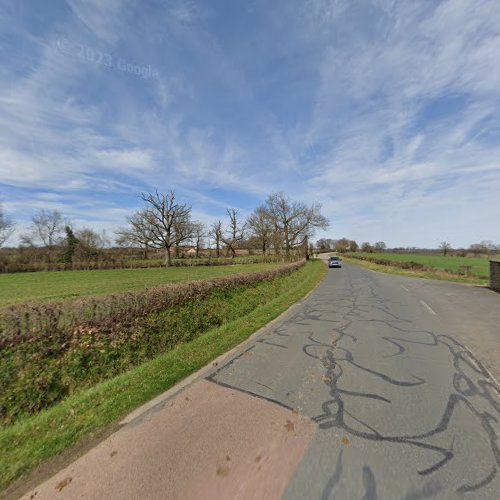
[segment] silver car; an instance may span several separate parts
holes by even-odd
[[[342,266],[342,260],[340,257],[336,256],[331,256],[328,261],[328,264],[329,268],[341,268]]]

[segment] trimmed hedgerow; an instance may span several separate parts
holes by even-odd
[[[164,259],[158,259],[141,260],[121,259],[95,260],[80,262],[76,261],[71,263],[59,262],[47,263],[43,262],[33,263],[26,263],[12,262],[5,259],[0,259],[0,274],[64,271],[87,270],[122,269],[155,268],[164,267]],[[206,257],[198,258],[192,257],[172,259],[171,267],[223,266],[228,265],[262,263],[273,263],[288,262],[292,259],[283,256],[275,255],[258,255],[256,256],[240,256],[235,258],[225,257]],[[302,257],[294,256],[291,258],[298,261]]]
[[[126,370],[171,349],[180,343],[189,341],[204,332],[248,312],[267,299],[259,293],[259,283],[289,274],[304,265],[302,261],[271,270],[187,283],[164,285],[142,291],[122,293],[101,297],[89,297],[71,301],[59,301],[50,303],[22,304],[12,306],[0,312],[0,420],[10,424],[20,416],[37,412],[52,405],[66,396]]]

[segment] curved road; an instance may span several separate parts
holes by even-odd
[[[380,274],[346,264],[342,269],[332,269],[314,292],[235,351],[187,383],[132,414],[120,430],[40,486],[27,493],[26,498],[158,498],[201,499],[219,498],[350,499],[499,498],[500,484],[500,388],[494,377],[500,374],[500,295],[479,287]]]

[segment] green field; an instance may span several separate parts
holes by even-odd
[[[374,253],[358,252],[352,256],[359,256],[377,259],[381,259],[396,262],[406,262],[411,261],[456,274],[460,273],[464,266],[470,266],[470,272],[482,278],[488,278],[489,274],[489,262],[487,258],[462,257],[454,256],[423,255],[419,254],[403,254],[381,253]]]
[[[16,303],[30,301],[43,301],[59,299],[75,298],[80,296],[101,295],[145,288],[167,283],[211,278],[246,272],[259,271],[278,267],[283,264],[271,263],[261,263],[257,264],[241,264],[222,266],[183,267],[163,268],[126,269],[106,270],[42,272],[5,274],[0,274],[0,307]]]

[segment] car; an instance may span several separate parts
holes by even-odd
[[[328,261],[328,264],[329,268],[341,268],[342,266],[342,260],[340,257],[336,256],[331,256]]]

